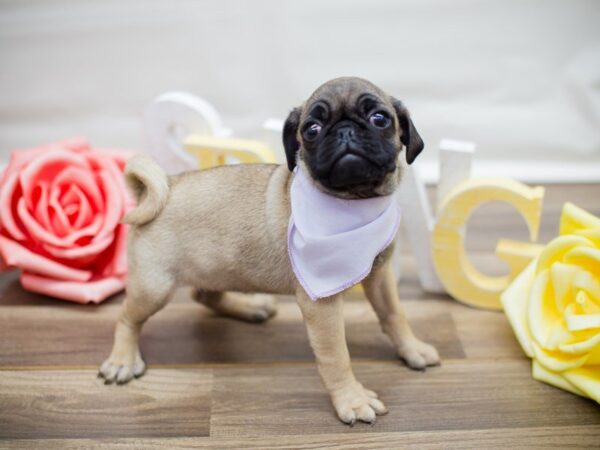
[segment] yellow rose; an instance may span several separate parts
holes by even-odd
[[[589,397],[600,403],[600,218],[594,216],[570,203],[566,203],[561,214],[560,235],[546,246],[535,260],[515,279],[502,295],[501,300],[506,314],[525,353],[533,359],[533,378],[583,396]]]

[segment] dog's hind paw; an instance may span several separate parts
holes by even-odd
[[[267,294],[247,294],[235,292],[226,292],[222,293],[208,292],[198,290],[195,295],[195,299],[217,313],[221,315],[230,317],[249,322],[260,323],[265,321],[274,316],[277,311],[277,306],[275,297]]]
[[[140,377],[145,373],[146,365],[138,351],[134,358],[128,357],[116,357],[112,355],[108,359],[104,361],[99,370],[98,377],[104,379],[105,384],[110,384],[114,383],[119,384],[124,384],[130,381],[131,379]]]

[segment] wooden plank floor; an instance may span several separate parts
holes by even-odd
[[[377,390],[391,411],[372,426],[361,424],[349,429],[338,421],[318,378],[298,307],[291,298],[281,297],[277,316],[266,324],[252,325],[218,317],[191,300],[187,289],[180,290],[167,308],[150,319],[142,334],[141,347],[149,368],[147,375],[125,386],[106,386],[96,376],[97,367],[110,351],[113,328],[123,298],[120,294],[98,306],[83,306],[61,302],[25,292],[18,284],[18,273],[0,275],[0,448],[307,448],[427,448],[564,447],[598,448],[600,440],[600,409],[597,404],[532,380],[529,360],[524,357],[503,314],[472,309],[443,296],[421,292],[410,255],[406,253],[400,290],[407,313],[418,336],[438,346],[444,363],[425,372],[410,371],[397,360],[368,303],[356,294],[345,305],[348,341],[356,376],[370,388]],[[467,242],[474,262],[490,274],[504,271],[492,253],[497,237],[526,238],[524,221],[506,206],[493,205],[476,212],[471,220]],[[548,186],[544,207],[541,242],[555,236],[562,202],[570,199],[595,214],[600,214],[600,185]]]

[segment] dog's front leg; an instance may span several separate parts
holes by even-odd
[[[341,294],[316,301],[312,301],[300,287],[297,297],[307,329],[310,343],[315,355],[318,369],[323,382],[330,395],[338,416],[342,422],[352,425],[358,420],[369,423],[373,423],[378,415],[385,414],[387,410],[383,403],[377,399],[377,394],[363,387],[355,378],[351,368],[349,353],[346,343],[343,313],[343,300]]]
[[[363,281],[363,288],[379,319],[382,329],[390,338],[395,347],[400,358],[404,360],[408,366],[414,369],[422,370],[429,366],[440,364],[440,360],[437,350],[432,346],[418,339],[413,333],[399,300],[395,276],[389,262],[379,267],[374,268],[370,275]]]

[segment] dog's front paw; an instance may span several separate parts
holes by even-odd
[[[423,370],[428,366],[440,365],[440,357],[435,347],[420,340],[415,337],[413,337],[403,343],[403,345],[398,348],[398,354],[401,359],[403,359],[410,368],[418,370]]]
[[[118,384],[125,384],[135,377],[138,378],[145,374],[146,366],[138,350],[134,355],[116,355],[112,354],[108,359],[104,361],[99,370],[98,377],[105,379],[105,384],[111,384],[115,382]]]
[[[357,420],[367,423],[374,423],[377,415],[382,415],[387,413],[388,411],[384,404],[378,399],[376,393],[363,387],[360,383],[355,382],[345,387],[331,392],[331,396],[334,407],[340,420],[352,427]]]

